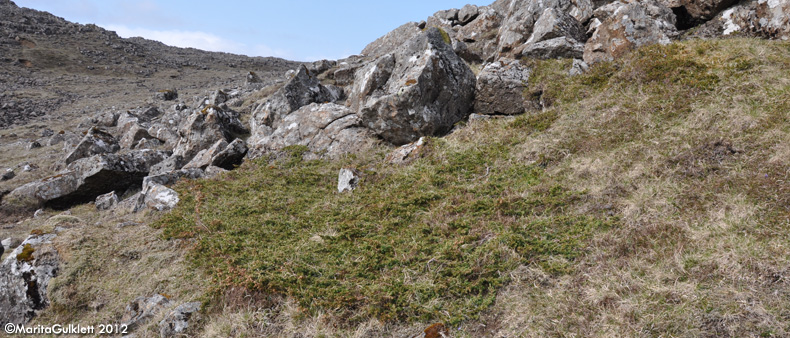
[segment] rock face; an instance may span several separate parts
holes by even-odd
[[[330,102],[336,99],[328,89],[320,84],[316,74],[310,72],[305,66],[301,66],[289,81],[285,85],[259,105],[254,112],[250,123],[252,132],[250,144],[257,144],[259,140],[269,135],[275,129],[279,126],[279,122],[287,115],[305,105],[316,102]]]
[[[610,16],[606,17],[588,41],[584,53],[584,61],[590,64],[597,62],[612,60],[623,55],[627,52],[643,45],[659,43],[666,44],[671,42],[671,38],[677,35],[676,22],[676,17],[672,10],[660,3],[651,0],[640,2],[635,2],[626,4],[614,3],[607,6],[615,9]]]
[[[58,275],[59,267],[59,257],[51,242],[55,235],[48,234],[39,236],[30,236],[18,247],[9,254],[0,266],[0,322],[4,323],[25,324],[40,311],[47,307],[49,303],[47,296],[47,287],[50,280]]]
[[[530,70],[520,64],[518,60],[501,59],[500,61],[494,62],[486,65],[478,76],[476,87],[477,91],[474,106],[476,114],[495,115],[513,115],[525,113],[525,107],[523,94],[530,75]]]
[[[57,175],[24,185],[12,191],[4,200],[4,206],[33,210],[45,205],[56,208],[68,207],[75,204],[93,201],[98,196],[113,191],[123,191],[134,184],[140,184],[153,165],[163,160],[167,154],[159,151],[139,150],[120,155],[116,154],[97,155],[76,161],[68,166],[65,171]]]
[[[69,164],[77,160],[99,154],[114,153],[120,150],[120,146],[114,136],[97,128],[91,128],[79,143],[74,150],[69,153],[64,160],[65,164]]]
[[[201,304],[198,302],[191,302],[180,305],[168,313],[163,320],[159,323],[160,337],[165,338],[172,337],[184,333],[189,327],[190,322],[198,312]]]
[[[453,124],[468,116],[474,95],[475,76],[466,64],[453,51],[446,36],[438,28],[430,28],[399,47],[394,53],[385,55],[357,71],[355,85],[348,102],[353,111],[358,107],[362,125],[392,144],[404,144],[417,139],[421,136],[441,134],[449,131]]]
[[[261,143],[265,149],[256,149],[257,154],[252,157],[259,157],[263,152],[280,150],[291,145],[303,145],[308,147],[312,153],[325,153],[331,157],[353,152],[363,144],[371,139],[371,133],[366,129],[361,127],[361,118],[347,107],[332,103],[322,104],[314,103],[301,108],[285,117],[279,127],[271,135],[266,137]]]

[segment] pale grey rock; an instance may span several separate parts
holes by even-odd
[[[526,110],[525,101],[523,96],[531,73],[530,69],[521,65],[518,60],[508,59],[501,59],[499,61],[488,64],[482,69],[478,76],[476,86],[476,93],[474,105],[476,114],[493,115],[512,115],[523,114]]]
[[[290,80],[280,89],[262,102],[254,111],[250,122],[252,135],[249,141],[252,144],[257,144],[259,140],[267,136],[275,129],[279,126],[279,122],[287,115],[305,105],[316,102],[319,103],[330,102],[332,98],[331,94],[319,81],[316,74],[310,72],[306,67],[302,66],[296,72]]]
[[[152,210],[161,211],[166,211],[175,208],[180,201],[179,194],[175,191],[162,185],[156,184],[149,184],[143,192],[145,206]]]
[[[233,167],[241,163],[248,150],[245,142],[241,139],[237,139],[230,143],[230,144],[223,139],[218,141],[209,148],[201,151],[188,163],[183,167],[184,169],[197,168],[204,169],[209,166],[216,166],[228,169],[233,169]]]
[[[148,139],[153,138],[145,127],[141,126],[137,124],[133,124],[135,125],[130,126],[128,130],[122,137],[120,141],[120,147],[126,149],[130,149],[135,148],[138,142],[142,139],[146,138]]]
[[[508,55],[512,55],[512,52],[525,43],[530,37],[537,21],[546,9],[553,9],[560,13],[567,13],[574,17],[578,22],[585,22],[592,16],[593,10],[593,3],[589,0],[545,0],[541,1],[523,0],[498,0],[491,6],[497,8],[502,13],[504,18],[499,31],[498,42],[498,46],[499,52]]]
[[[198,314],[201,304],[200,302],[191,302],[180,305],[168,313],[165,317],[159,324],[160,338],[168,338],[183,334],[190,328],[190,323],[194,321],[194,317]]]
[[[247,134],[249,131],[242,123],[237,112],[216,106],[209,106],[199,111],[192,113],[179,131],[180,138],[174,149],[173,154],[183,158],[183,162],[187,163],[202,150],[207,149],[220,140],[230,141],[241,135]]]
[[[342,193],[347,191],[351,191],[355,190],[358,186],[360,178],[359,173],[356,169],[348,168],[344,168],[340,170],[338,177],[338,184],[337,188],[339,193]]]
[[[705,30],[708,31],[714,30],[714,34],[707,34],[712,37],[725,36],[737,33],[748,36],[754,36],[769,39],[785,40],[790,40],[790,1],[786,0],[750,0],[741,2],[736,5],[721,12],[712,20],[706,24]]]
[[[59,269],[59,256],[51,242],[57,236],[53,234],[46,234],[44,235],[33,235],[24,240],[18,247],[9,253],[0,265],[0,323],[25,324],[50,304],[47,294],[47,288],[51,279],[57,276]],[[26,250],[26,254],[20,255]]]

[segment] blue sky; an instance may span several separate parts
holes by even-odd
[[[438,10],[461,7],[466,4],[489,5],[493,0],[476,1],[472,0],[410,0],[388,1],[369,0],[363,1],[339,0],[222,1],[182,0],[13,0],[17,5],[50,12],[67,20],[84,24],[93,23],[116,32],[123,37],[140,36],[180,47],[192,47],[208,50],[229,52],[254,56],[274,56],[303,61],[322,59],[336,59],[358,53],[370,42],[406,22],[423,20]]]

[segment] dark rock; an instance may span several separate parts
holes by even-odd
[[[33,141],[29,143],[27,149],[30,150],[40,148],[43,146],[37,141]]]
[[[0,176],[0,181],[5,181],[13,179],[16,175],[14,170],[9,168],[10,169],[6,169],[4,173]]]
[[[155,98],[159,100],[168,101],[176,100],[178,98],[178,94],[177,90],[173,89],[164,89],[166,90],[162,90],[158,91],[155,95]]]
[[[399,47],[394,53],[383,56],[376,61],[357,71],[355,84],[348,103],[354,111],[357,106],[362,124],[387,141],[396,144],[404,144],[415,140],[422,136],[443,134],[450,130],[454,124],[469,115],[474,96],[475,76],[463,60],[454,53],[451,46],[439,29],[430,28]]]
[[[520,64],[519,60],[500,59],[502,60],[486,65],[479,74],[477,80],[475,101],[474,106],[476,114],[493,115],[512,115],[521,114],[526,112],[525,101],[523,96],[530,76],[530,70]]]

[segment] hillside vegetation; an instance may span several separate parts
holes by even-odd
[[[521,61],[534,69],[525,97],[539,97],[548,108],[511,119],[463,122],[446,138],[429,138],[417,157],[404,165],[385,162],[387,147],[335,160],[304,160],[301,147],[291,147],[278,155],[246,162],[238,169],[211,180],[186,181],[175,186],[182,199],[177,208],[152,222],[158,237],[125,242],[131,231],[99,226],[84,238],[105,237],[112,245],[94,245],[72,238],[59,240],[71,261],[54,281],[51,299],[54,311],[35,320],[39,322],[66,318],[86,324],[94,318],[116,318],[136,291],[128,289],[84,319],[65,308],[90,305],[80,294],[109,295],[131,275],[146,275],[145,288],[177,297],[199,297],[206,305],[202,324],[195,335],[232,337],[305,335],[332,337],[408,336],[435,322],[446,323],[455,337],[504,336],[784,336],[790,333],[790,188],[787,184],[790,155],[790,43],[736,38],[723,40],[695,40],[644,47],[614,62],[596,64],[586,75],[568,76],[571,60]],[[337,172],[350,166],[362,172],[361,187],[350,193],[336,193]],[[121,276],[96,268],[131,260],[157,264],[128,264]],[[72,212],[92,223],[96,216],[84,206]],[[86,281],[66,287],[63,278]],[[137,334],[155,336],[154,328]],[[189,269],[188,278],[176,278]]]

